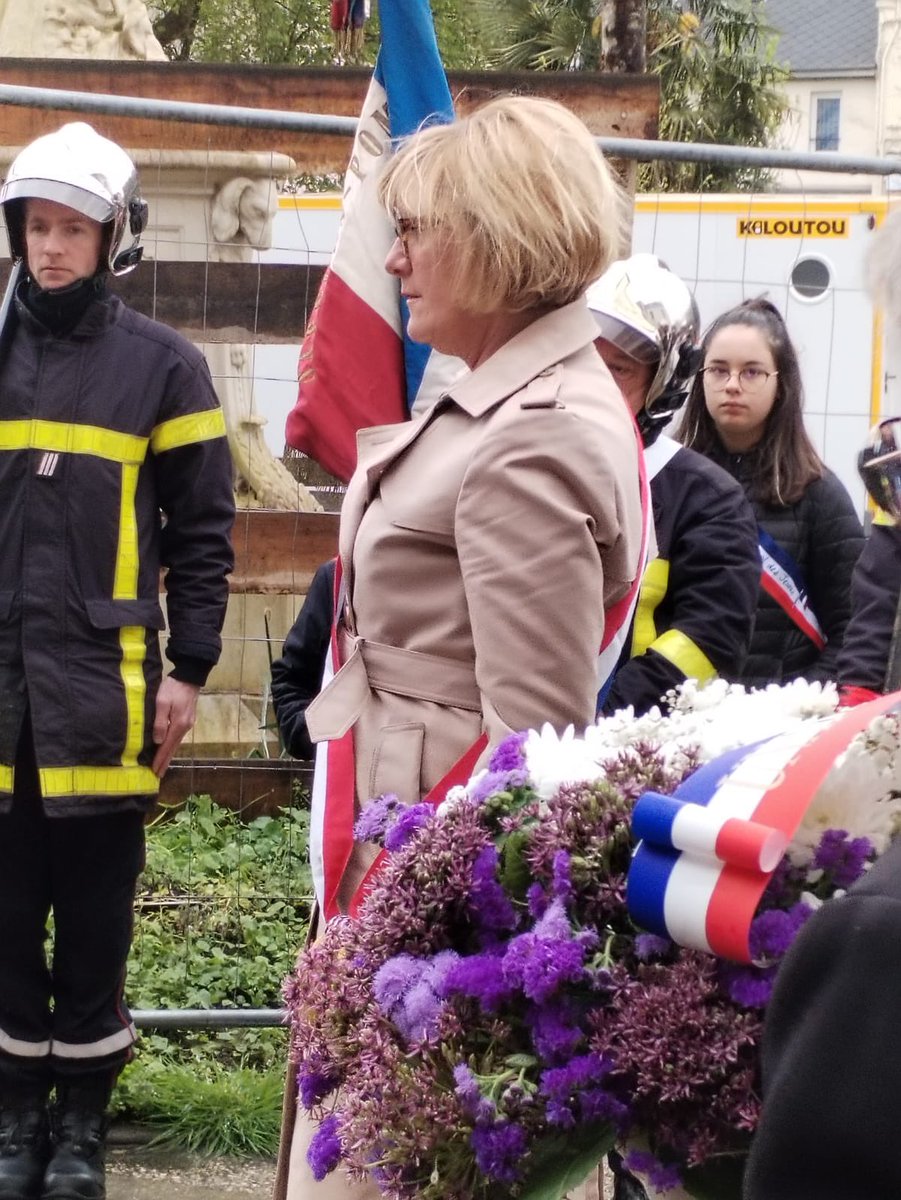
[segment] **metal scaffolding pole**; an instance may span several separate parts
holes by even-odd
[[[351,137],[357,128],[357,118],[332,115],[160,100],[0,84],[0,104],[64,110],[212,125],[264,128],[346,136]],[[845,155],[835,152],[801,152],[729,145],[669,142],[639,139],[600,137],[596,141],[605,153],[615,157],[645,162],[654,160],[735,164],[754,167],[852,173],[886,176],[901,173],[901,158]]]

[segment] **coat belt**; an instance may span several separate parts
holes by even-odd
[[[306,712],[308,730],[314,743],[340,737],[357,722],[373,692],[381,692],[481,713],[482,702],[473,667],[469,664],[439,656],[366,640],[341,631],[342,666],[327,686],[310,704]]]

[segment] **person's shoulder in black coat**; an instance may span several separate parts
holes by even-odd
[[[838,661],[838,681],[843,687],[862,688],[880,693],[883,689],[901,587],[901,530],[895,525],[875,524],[857,562],[852,578],[851,592],[852,610]]]
[[[763,1052],[763,1113],[752,1147],[745,1179],[744,1200],[898,1200],[901,1195],[901,1139],[898,1132],[901,1097],[901,840],[897,841],[844,897],[831,900],[809,920],[782,965],[767,1015]]]
[[[335,560],[331,560],[317,569],[300,611],[285,641],[282,656],[271,665],[271,696],[282,740],[289,753],[295,758],[310,759],[314,753],[306,723],[306,709],[321,689],[324,667],[334,615]]]

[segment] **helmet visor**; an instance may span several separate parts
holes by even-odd
[[[642,333],[607,313],[592,311],[598,326],[600,336],[617,347],[630,357],[641,363],[657,363],[660,356],[659,347]]]
[[[3,200],[36,198],[52,201],[66,206],[100,223],[109,222],[115,215],[115,206],[101,197],[69,183],[46,179],[31,179],[25,178],[8,181],[4,189]]]

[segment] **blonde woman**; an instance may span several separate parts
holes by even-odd
[[[372,796],[392,791],[405,803],[415,803],[456,769],[464,775],[510,732],[542,724],[583,727],[594,719],[605,612],[628,593],[640,567],[642,532],[638,443],[631,417],[593,345],[597,331],[583,294],[619,251],[622,201],[614,180],[586,127],[564,107],[540,99],[496,99],[462,120],[420,131],[402,147],[380,181],[379,198],[394,220],[397,235],[385,262],[409,305],[411,337],[462,359],[469,370],[420,418],[411,424],[363,430],[358,439],[358,464],[341,512],[340,561],[346,588],[338,629],[341,670],[307,710],[308,730],[318,746],[317,775],[351,730],[355,811]],[[349,908],[372,859],[372,846],[352,843],[352,827],[326,822],[325,845],[311,849],[325,918]],[[337,1173],[316,1183],[306,1157],[311,1126],[288,1111],[277,1195],[297,1199],[379,1195],[375,1184],[352,1185]]]

